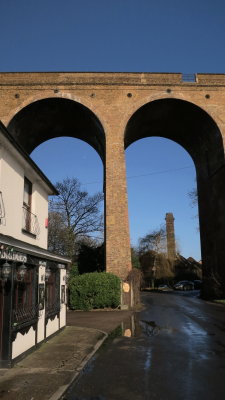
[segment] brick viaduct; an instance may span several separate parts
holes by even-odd
[[[198,189],[201,243],[204,277],[203,296],[213,297],[219,294],[225,296],[225,220],[224,216],[225,194],[224,144],[225,138],[225,75],[215,74],[197,74],[195,81],[189,82],[184,81],[181,74],[139,73],[73,73],[56,72],[52,73],[0,73],[0,119],[25,150],[29,153],[39,144],[53,137],[70,136],[84,140],[96,150],[103,161],[105,186],[105,225],[106,259],[107,270],[116,274],[125,280],[131,267],[127,197],[124,149],[137,140],[145,137],[158,136],[168,138],[178,143],[187,150],[195,163]]]

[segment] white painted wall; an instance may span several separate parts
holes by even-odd
[[[45,309],[39,312],[39,317],[37,325],[37,343],[39,343],[49,336],[57,332],[58,330],[66,325],[66,303],[61,303],[60,316],[60,322],[57,314],[53,320],[49,319],[46,328],[46,338],[45,335]],[[29,330],[24,336],[18,332],[15,340],[12,344],[12,360],[25,352],[35,345],[35,331],[32,326]],[[46,266],[44,262],[39,264],[38,283],[45,283],[45,272]],[[60,269],[60,302],[61,300],[61,286],[64,285],[66,290],[66,269]]]
[[[3,222],[0,226],[0,233],[11,236],[22,241],[47,249],[47,239],[48,233],[45,227],[45,221],[48,217],[48,197],[49,191],[44,183],[39,176],[22,157],[19,153],[5,146],[1,145],[0,160],[0,190],[2,194],[6,214]],[[40,234],[35,237],[22,232],[23,208],[24,177],[27,177],[32,183],[33,187],[31,211],[36,215],[39,223],[40,230]]]
[[[5,217],[0,220],[0,233],[42,248],[47,249],[47,241],[48,231],[45,226],[45,221],[48,217],[48,195],[52,194],[52,189],[41,176],[17,150],[0,131],[0,190],[2,193],[5,211]],[[32,184],[32,199],[31,212],[36,215],[39,223],[40,233],[35,237],[25,233],[22,231],[23,213],[23,203],[24,181],[25,176]],[[60,316],[60,323],[57,314],[53,320],[49,319],[46,328],[46,337],[45,334],[45,309],[39,311],[39,318],[37,324],[37,344],[66,325],[66,300],[65,303],[61,303]],[[15,340],[12,344],[12,359],[14,359],[34,346],[35,346],[36,332],[31,326],[27,333],[23,335],[18,332]],[[40,262],[38,276],[38,284],[45,283],[45,276],[46,262]],[[64,285],[66,291],[66,269],[60,268],[60,297],[61,295],[61,286]]]
[[[23,335],[22,334],[18,332],[15,340],[12,344],[12,359],[13,359],[20,355],[35,345],[35,331],[32,326],[27,333]]]
[[[46,338],[54,333],[58,330],[59,330],[59,319],[56,314],[55,319],[51,320],[49,319],[47,324],[46,327]]]

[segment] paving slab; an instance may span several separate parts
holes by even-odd
[[[133,314],[133,311],[113,310],[109,309],[108,311],[104,310],[83,311],[73,311],[71,310],[67,312],[67,325],[72,326],[79,326],[97,329],[101,330],[105,332],[110,333],[120,324],[127,319]]]
[[[11,369],[2,371],[2,375],[0,378],[0,399],[7,400],[46,400],[51,398],[58,398],[60,394],[64,391],[67,386],[76,376],[91,356],[98,348],[107,336],[106,334],[95,329],[88,328],[74,327],[70,326],[65,328],[61,333],[43,344],[35,351],[18,363]],[[57,391],[57,396],[53,396]]]
[[[87,363],[111,332],[121,323],[133,313],[129,311],[101,311],[81,312],[68,311],[67,322],[68,326],[58,334],[44,343],[36,350],[27,356],[10,369],[0,369],[0,400],[58,400],[66,390],[71,383],[79,374]]]

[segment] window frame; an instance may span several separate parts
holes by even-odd
[[[31,213],[32,199],[32,195],[33,187],[32,183],[28,178],[24,177],[24,184],[23,199],[23,203],[24,207],[26,207]],[[26,192],[28,195],[28,202],[25,201],[25,196]],[[25,191],[26,187],[27,184],[28,190],[27,192]]]
[[[53,317],[58,314],[59,314],[60,310],[60,272],[58,268],[54,266],[52,268],[50,265],[50,270],[51,272],[49,277],[45,285],[45,313],[46,319],[49,318]]]
[[[32,216],[31,212],[32,202],[32,191],[33,189],[31,181],[28,178],[24,177],[24,181],[23,200],[23,205],[24,221],[23,225],[22,230],[29,233],[33,233],[31,231],[31,220]],[[26,203],[25,199],[26,194],[28,196],[28,200]],[[27,188],[28,190],[25,189]]]

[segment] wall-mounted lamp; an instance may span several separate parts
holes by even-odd
[[[6,261],[2,266],[1,275],[3,280],[5,281],[10,277],[11,271],[11,265]]]
[[[27,272],[27,268],[25,264],[23,263],[18,267],[17,271],[18,275],[18,278],[17,279],[21,281],[23,281],[26,273]]]
[[[45,280],[47,281],[49,278],[51,274],[51,271],[49,267],[47,267],[45,271]]]

